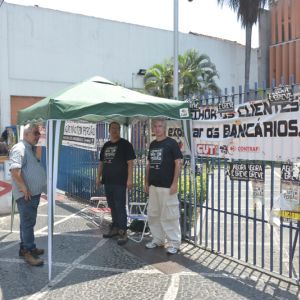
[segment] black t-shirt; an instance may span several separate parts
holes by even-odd
[[[102,182],[103,184],[107,184],[126,185],[128,176],[128,166],[127,162],[136,158],[133,148],[132,144],[122,138],[120,140],[114,143],[110,141],[106,142],[101,150],[100,159],[103,163]]]
[[[177,143],[174,139],[168,137],[160,142],[155,140],[150,144],[148,158],[150,164],[149,179],[149,184],[158,187],[162,187],[169,188],[171,185],[173,180],[175,167],[175,160],[184,158],[183,157],[179,147]]]

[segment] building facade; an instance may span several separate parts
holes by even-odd
[[[273,78],[277,85],[281,84],[284,77],[284,81],[287,85],[292,80],[296,83],[300,83],[300,20],[299,16],[300,12],[300,0],[278,0],[271,8],[271,44],[269,49],[270,53],[270,64],[269,62],[270,70],[270,85]]]
[[[5,126],[16,123],[16,114],[18,110],[28,106],[43,98],[61,90],[72,84],[94,76],[101,76],[126,87],[135,89],[143,87],[143,76],[139,75],[139,70],[148,68],[173,56],[173,32],[136,25],[102,19],[37,7],[24,6],[4,3],[0,10],[0,110],[1,130]],[[244,58],[245,47],[238,43],[202,35],[179,33],[179,53],[183,54],[187,49],[195,49],[201,54],[207,54],[215,65],[220,75],[220,79],[216,81],[220,88],[236,88],[243,83],[244,73]],[[252,49],[250,83],[257,82],[257,49]]]

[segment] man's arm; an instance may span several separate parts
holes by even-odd
[[[100,161],[98,167],[97,175],[96,180],[96,188],[98,189],[101,185],[102,176],[103,168],[103,163],[104,162]]]
[[[177,193],[178,189],[178,180],[181,172],[181,168],[182,162],[181,164],[181,159],[177,159],[173,162],[175,163],[175,168],[173,178],[172,184],[170,188],[170,195]]]
[[[17,184],[19,189],[24,195],[25,200],[30,200],[31,198],[31,194],[29,190],[28,190],[26,185],[21,174],[21,170],[20,168],[10,169],[11,175],[12,177]]]
[[[128,162],[127,160],[128,168],[128,175],[127,184],[127,188],[130,189],[133,187],[133,166],[134,162],[133,160],[129,160]]]
[[[144,190],[147,193],[149,193],[149,177],[150,165],[149,160],[147,160],[145,174]]]

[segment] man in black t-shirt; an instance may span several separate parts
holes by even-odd
[[[147,164],[146,168],[145,185],[145,192],[149,192],[148,217],[149,226],[152,234],[152,241],[146,244],[146,248],[150,249],[165,245],[165,241],[167,238],[167,253],[172,254],[176,254],[179,248],[181,241],[181,233],[179,219],[179,203],[177,195],[178,184],[181,168],[181,160],[183,157],[177,142],[173,139],[166,136],[166,121],[162,119],[155,119],[152,123],[152,129],[157,138],[150,144]]]
[[[106,142],[101,150],[96,183],[97,188],[102,184],[104,184],[106,196],[109,208],[111,209],[112,223],[109,232],[103,235],[104,238],[110,238],[119,235],[118,242],[119,245],[124,245],[127,241],[127,224],[126,201],[126,188],[132,188],[133,180],[133,161],[136,157],[131,143],[120,137],[120,124],[116,122],[113,122],[109,125],[110,141]]]

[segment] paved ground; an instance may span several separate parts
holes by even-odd
[[[168,299],[257,299],[299,299],[299,287],[290,282],[267,275],[231,260],[185,243],[182,245],[180,254],[173,256],[168,256],[163,249],[148,250],[143,247],[148,238],[140,245],[130,241],[123,247],[117,245],[116,240],[102,239],[102,233],[107,230],[108,221],[104,220],[99,228],[91,222],[89,208],[86,204],[60,196],[56,206],[54,229],[55,234],[53,244],[53,279],[50,287],[48,283],[48,274],[47,255],[45,255],[45,265],[41,267],[31,267],[18,257],[18,215],[16,215],[12,234],[10,231],[10,216],[0,216],[0,299],[124,299]],[[42,200],[40,205],[36,231],[37,245],[47,250],[47,201]]]

